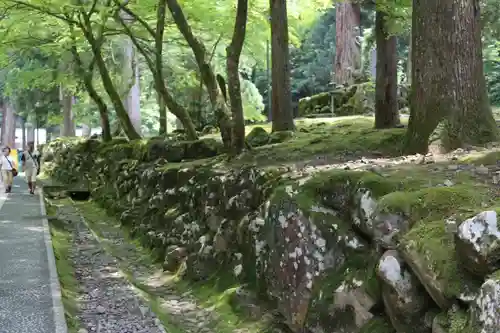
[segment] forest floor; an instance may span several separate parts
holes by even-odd
[[[194,332],[209,333],[213,332],[230,333],[284,332],[283,328],[272,326],[272,314],[258,319],[248,317],[231,304],[237,287],[221,290],[216,281],[194,284],[163,271],[161,266],[153,262],[149,253],[129,237],[116,218],[107,215],[105,211],[92,201],[71,201],[67,199],[55,199],[50,202],[49,211],[57,217],[54,221],[66,221],[63,226],[52,223],[55,251],[58,255],[58,267],[66,305],[68,318],[74,332],[94,332],[95,323],[107,317],[101,317],[114,309],[113,304],[106,301],[110,296],[109,286],[89,285],[87,279],[74,279],[74,274],[93,256],[107,256],[105,260],[89,260],[97,266],[92,269],[99,271],[111,265],[115,274],[121,277],[119,284],[121,290],[127,287],[137,305],[132,312],[137,320],[151,324],[158,323],[157,316],[168,333]],[[427,155],[401,156],[401,149],[406,129],[374,130],[372,117],[355,117],[329,122],[317,119],[297,124],[298,131],[295,136],[286,142],[257,148],[228,164],[232,166],[252,162],[264,167],[280,165],[286,168],[291,176],[302,176],[327,170],[338,169],[346,170],[367,169],[381,175],[415,178],[433,187],[461,185],[470,187],[487,185],[491,190],[492,198],[497,198],[500,193],[500,143],[494,143],[487,146],[462,149],[446,154],[435,152]],[[100,311],[81,311],[82,291],[92,287],[105,305]],[[228,163],[216,158],[189,162],[184,164]],[[67,222],[77,217],[78,223]],[[142,316],[138,315],[137,309],[141,310]],[[93,250],[84,252],[90,246]],[[59,212],[53,209],[59,206]]]

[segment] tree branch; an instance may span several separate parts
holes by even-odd
[[[66,22],[76,24],[79,22],[73,20],[69,20],[64,14],[51,11],[50,9],[30,3],[18,0],[2,0],[4,1],[16,4],[20,6],[28,8],[39,12],[53,17]]]
[[[123,3],[119,0],[113,0],[115,4],[119,5],[119,9],[123,10],[126,14],[130,15],[133,19],[140,23],[149,33],[153,38],[156,34],[152,27],[143,19],[134,12],[127,7],[128,3],[128,0]]]

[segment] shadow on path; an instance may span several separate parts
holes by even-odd
[[[25,183],[21,177],[16,177],[13,188],[13,193],[5,194],[2,186],[0,189],[0,333],[66,333],[67,329],[62,308],[60,291],[47,221],[42,199],[38,194],[33,196],[29,194]]]

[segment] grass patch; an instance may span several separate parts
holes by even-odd
[[[73,245],[72,238],[72,232],[65,223],[57,219],[50,219],[49,223],[54,253],[56,261],[56,265],[61,288],[63,307],[64,305],[65,315],[69,333],[77,333],[80,327],[79,319],[77,319],[78,305],[79,284],[75,277],[73,265],[70,258],[70,250]],[[52,216],[56,215],[55,207],[49,203],[46,206],[47,215]]]
[[[139,245],[138,241],[130,239],[115,218],[108,215],[105,210],[99,207],[96,203],[89,201],[80,201],[73,203],[84,217],[86,221],[99,238],[104,247],[109,253],[120,261],[120,266],[129,280],[135,287],[141,290],[149,301],[151,306],[169,332],[178,333],[184,332],[183,327],[167,312],[162,308],[163,296],[166,300],[173,292],[179,296],[187,294],[194,298],[200,307],[213,310],[218,319],[212,323],[212,329],[217,332],[230,333],[237,331],[248,333],[265,332],[269,324],[266,320],[258,321],[251,321],[229,303],[230,297],[238,285],[234,284],[232,280],[220,275],[202,283],[194,283],[182,279],[178,276],[164,273],[159,264],[154,262],[149,251]],[[124,239],[125,243],[115,242],[106,236],[111,234]],[[153,279],[158,282],[152,286],[147,280]]]

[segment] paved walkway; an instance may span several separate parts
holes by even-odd
[[[29,195],[26,184],[20,174],[15,180],[12,193],[6,195],[2,185],[0,190],[0,333],[66,333],[67,331],[61,300],[60,290],[47,220],[42,198],[38,195],[33,196]]]

